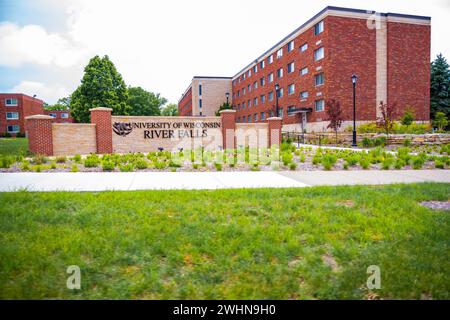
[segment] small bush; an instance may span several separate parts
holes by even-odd
[[[75,164],[73,164],[70,171],[73,172],[79,172],[79,169],[77,165]]]
[[[59,163],[65,163],[67,159],[66,158],[65,156],[59,156],[56,158],[56,162]]]
[[[90,154],[84,161],[84,166],[87,168],[98,167],[98,166],[100,163],[100,158],[95,154]]]
[[[435,168],[442,169],[446,168],[445,167],[445,161],[444,163],[443,159],[439,158],[436,158],[434,162],[435,166]]]
[[[373,144],[372,140],[367,137],[364,137],[362,141],[362,146],[365,148],[369,148],[373,146]]]
[[[369,168],[370,162],[368,158],[369,157],[362,157],[359,159],[359,163],[361,167],[365,170],[367,170]]]
[[[123,164],[119,166],[120,171],[123,172],[130,172],[134,171],[134,167],[132,163],[127,163],[129,164]]]
[[[168,166],[172,168],[180,168],[183,166],[179,163],[177,163],[171,160],[172,161],[170,161]]]
[[[348,162],[344,162],[343,167],[344,170],[348,170],[349,168],[349,163]]]
[[[385,170],[389,170],[393,163],[393,159],[391,158],[386,158],[382,163],[382,169]]]
[[[157,161],[153,163],[155,164],[154,165],[156,169],[161,170],[165,169],[167,167],[167,163],[164,161]]]
[[[33,171],[37,172],[41,172],[42,170],[42,169],[41,165],[36,165],[32,167]]]
[[[80,163],[81,161],[81,156],[78,154],[77,154],[73,157],[73,161],[77,162],[75,163]]]
[[[215,162],[214,165],[216,170],[218,171],[222,171],[222,164],[220,163]]]
[[[102,163],[102,170],[105,171],[113,171],[115,167],[115,163],[113,161],[109,160],[103,160]]]
[[[145,159],[141,158],[139,159],[137,159],[134,163],[136,168],[140,170],[143,170],[148,168],[149,164]]]
[[[394,168],[398,170],[403,169],[401,168],[405,167],[406,163],[404,160],[400,159],[396,159],[395,163],[394,164]]]
[[[424,161],[423,157],[419,156],[417,156],[412,159],[412,165],[414,170],[418,170],[422,168],[424,164],[425,161]]]
[[[24,171],[30,171],[30,163],[27,161],[23,161],[21,165],[21,170]]]
[[[325,170],[331,170],[334,165],[337,161],[337,159],[336,155],[332,154],[327,154],[323,156],[322,160],[322,164]]]
[[[350,154],[350,155],[345,158],[347,159],[345,159],[349,166],[354,166],[358,163],[359,157],[357,154]]]
[[[284,152],[282,155],[282,161],[285,166],[289,165],[292,161],[293,160],[293,156],[291,152]]]
[[[37,165],[41,165],[47,163],[48,159],[43,155],[40,155],[38,154],[34,156],[32,162]]]
[[[289,166],[289,168],[291,171],[295,171],[297,167],[297,164],[293,162],[293,164],[292,162]]]
[[[403,145],[404,147],[408,147],[411,146],[412,142],[412,140],[408,138],[404,140]]]
[[[299,161],[302,163],[305,163],[306,159],[306,158],[305,154],[301,154],[300,157]]]
[[[50,166],[50,169],[55,170],[57,167],[55,162],[52,162]]]
[[[0,168],[10,168],[11,166],[14,162],[14,158],[10,156],[0,156]]]

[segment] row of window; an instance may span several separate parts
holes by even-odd
[[[252,68],[243,73],[237,80],[239,83],[252,75],[258,72],[258,67],[260,69],[264,69],[266,64],[266,60],[262,60]],[[324,31],[324,23],[325,22],[321,21],[314,26],[314,33],[316,36]],[[322,59],[324,55],[324,51],[322,47],[314,51],[314,57],[315,61]],[[295,46],[294,39],[287,44],[287,51],[290,52],[294,50]],[[305,52],[308,48],[308,44],[304,42],[299,48],[300,52]],[[281,48],[276,51],[276,56],[279,60],[283,55],[283,48]],[[274,60],[274,56],[272,53],[267,59],[268,64],[272,64]],[[232,84],[236,84],[235,79]]]
[[[7,128],[7,132],[10,133],[19,133],[20,131],[20,126],[18,125],[8,125]]]
[[[62,119],[66,119],[69,118],[69,113],[61,113],[60,116]],[[49,113],[49,117],[50,116],[54,118],[57,118],[57,114],[55,113]]]
[[[237,91],[237,97],[241,97],[241,91],[244,96],[247,92],[251,92],[252,88],[254,90],[258,88],[258,86],[264,86],[266,82],[265,77],[261,77],[258,85],[258,81],[256,81],[252,84],[254,85],[248,84],[247,88],[243,87],[242,91],[240,90]],[[296,63],[292,62],[287,65],[287,70],[288,74],[293,73],[295,70],[295,64]],[[283,66],[276,71],[277,76],[278,80],[284,76],[284,71]],[[299,74],[302,76],[308,74],[308,67],[303,67],[305,68],[300,69]],[[267,83],[272,83],[274,80],[274,75],[275,74],[271,73],[267,76]],[[319,49],[320,54],[318,54],[318,58],[319,60],[323,58],[324,56],[323,47]]]

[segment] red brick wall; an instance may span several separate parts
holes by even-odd
[[[35,116],[35,118],[33,117],[26,119],[26,123],[28,134],[28,139],[29,147],[30,151],[36,154],[45,155],[49,156],[53,155],[52,123],[52,118],[45,116]]]
[[[96,135],[97,149],[97,153],[104,154],[113,153],[112,140],[112,122],[111,115],[112,109],[108,108],[95,108],[91,110],[91,123],[96,124]]]
[[[282,127],[282,120],[279,118],[269,118],[268,123],[268,137],[269,147],[276,145],[280,146],[281,145],[282,137],[281,131]]]
[[[399,116],[402,115],[406,106],[411,106],[415,111],[416,120],[430,120],[430,39],[431,27],[427,26],[388,22],[388,103],[397,103]]]
[[[236,122],[236,112],[233,110],[222,110],[221,113],[222,130],[223,148],[226,149],[234,149],[235,147],[236,142],[235,138]]]
[[[191,116],[192,114],[192,88],[189,88],[189,89],[179,102],[178,105],[179,116]]]

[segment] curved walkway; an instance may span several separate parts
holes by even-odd
[[[391,170],[389,171],[313,171],[257,172],[149,172],[107,173],[100,172],[92,173],[0,173],[0,192],[6,192],[26,190],[31,191],[96,191],[119,190],[167,190],[184,189],[188,190],[199,189],[261,188],[286,188],[293,187],[298,188],[311,186],[332,185],[368,185],[402,183],[437,182],[450,183],[450,170]]]

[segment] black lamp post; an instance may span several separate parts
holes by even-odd
[[[227,106],[229,103],[229,94],[230,96],[229,92],[226,92],[226,100]]]
[[[276,98],[276,117],[279,117],[279,106],[278,102],[279,94],[279,84],[277,83],[275,84]]]
[[[352,146],[355,147],[357,146],[357,142],[356,125],[356,85],[358,78],[354,73],[351,78],[352,79],[353,89],[353,135]]]

